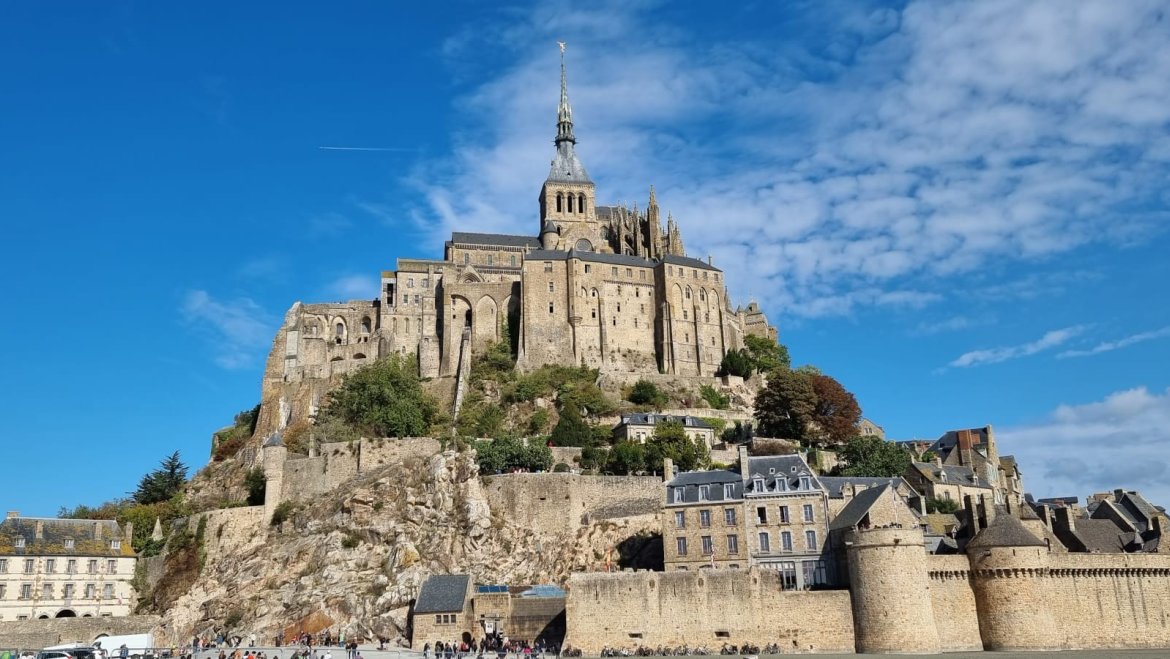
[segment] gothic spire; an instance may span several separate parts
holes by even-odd
[[[568,141],[575,144],[576,140],[573,134],[572,112],[568,97],[566,72],[564,56],[565,50],[565,42],[558,42],[561,55],[560,97],[557,118],[557,134],[555,142],[559,147],[562,142]]]

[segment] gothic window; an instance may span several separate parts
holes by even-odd
[[[700,301],[701,301],[705,302],[706,300],[705,290],[704,289],[700,289],[700,295],[699,293]]]
[[[598,292],[595,288],[591,290],[591,297],[593,298],[597,298],[598,296]]]
[[[689,300],[692,298],[692,292],[689,286],[685,290],[685,298]]]
[[[369,317],[363,317],[361,323],[361,329],[362,333],[366,334],[370,333],[371,329],[371,321]]]
[[[563,211],[563,194],[558,192],[556,199],[556,209],[558,213]]]
[[[578,198],[578,209],[580,213],[586,213],[586,200],[584,195],[580,194]]]
[[[574,213],[574,195],[569,194],[567,198],[567,213]]]
[[[335,327],[335,336],[339,339],[343,338],[345,331],[344,323],[338,322]]]

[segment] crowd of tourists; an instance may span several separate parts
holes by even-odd
[[[520,659],[540,659],[544,657],[555,657],[559,655],[559,648],[554,644],[546,646],[543,642],[538,640],[534,646],[526,641],[514,640],[499,636],[487,636],[478,641],[451,642],[437,641],[433,644],[425,643],[423,647],[423,659],[483,659],[495,655],[496,659],[506,659],[511,656]]]

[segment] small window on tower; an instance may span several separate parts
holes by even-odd
[[[550,302],[549,305],[549,313],[551,314],[555,312],[555,308],[554,303]]]

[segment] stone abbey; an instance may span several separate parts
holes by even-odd
[[[397,271],[383,271],[378,300],[325,304],[295,304],[287,314],[270,356],[265,376],[265,398],[284,388],[280,409],[281,419],[263,419],[262,428],[276,428],[313,413],[329,379],[389,354],[415,355],[422,377],[457,376],[462,363],[509,331],[519,369],[534,369],[546,364],[585,365],[605,372],[713,376],[726,351],[742,347],[746,333],[773,337],[777,334],[755,302],[741,309],[731,306],[723,272],[710,261],[686,256],[680,227],[669,214],[664,230],[653,187],[645,209],[598,205],[595,186],[578,156],[562,53],[560,97],[557,114],[554,158],[539,194],[535,236],[455,232],[446,243],[443,260],[399,259]]]

